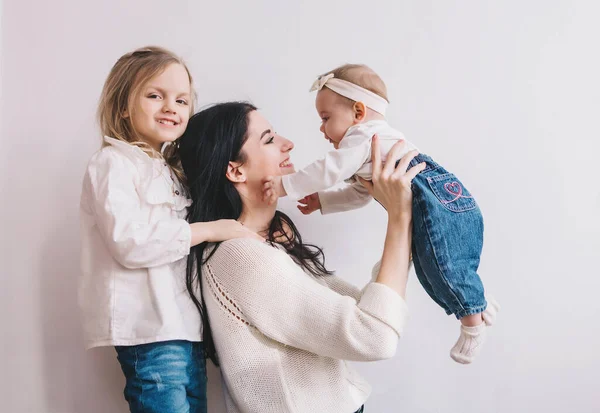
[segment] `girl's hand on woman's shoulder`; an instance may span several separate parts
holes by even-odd
[[[217,242],[240,238],[249,238],[261,241],[265,239],[255,232],[242,225],[240,222],[232,219],[222,219],[217,221],[205,222],[198,222],[190,224],[192,229],[192,246],[205,242]]]

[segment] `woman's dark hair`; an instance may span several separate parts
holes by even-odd
[[[190,118],[186,131],[179,141],[180,156],[190,195],[193,201],[188,214],[188,222],[207,222],[222,219],[238,219],[242,211],[241,197],[231,181],[225,176],[230,161],[244,163],[245,155],[241,149],[248,137],[249,114],[257,108],[248,102],[228,102],[212,106],[195,114]],[[281,244],[293,260],[306,271],[316,276],[331,275],[330,271],[325,268],[323,251],[318,247],[310,244],[304,244],[296,227],[290,218],[277,210],[268,230],[267,242]],[[219,365],[202,292],[202,266],[218,248],[218,243],[204,261],[203,257],[208,244],[204,242],[192,248],[187,262],[186,279],[187,289],[202,318],[204,342],[207,356],[217,365]],[[194,292],[200,291],[199,298]]]

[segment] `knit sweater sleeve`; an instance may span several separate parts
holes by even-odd
[[[395,354],[397,343],[406,319],[407,309],[405,301],[394,291],[383,284],[371,283],[367,285],[358,300],[349,296],[341,295],[307,275],[286,253],[264,243],[248,239],[237,239],[222,243],[205,266],[204,276],[217,286],[225,302],[231,304],[233,311],[239,311],[239,318],[272,340],[320,355],[344,360],[368,361],[389,358]],[[223,307],[223,311],[231,311]]]
[[[359,300],[362,293],[361,289],[339,277],[334,275],[320,277],[324,281],[330,289],[339,294],[345,296],[351,297],[357,301]]]

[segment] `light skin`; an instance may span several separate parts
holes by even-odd
[[[188,73],[184,66],[175,62],[167,66],[163,71],[147,81],[143,86],[138,96],[133,97],[134,101],[132,113],[125,113],[124,117],[129,119],[142,140],[159,153],[163,143],[176,141],[184,132],[190,116],[191,100],[191,86]],[[192,236],[191,241],[191,247],[204,242],[216,242],[234,238],[246,237],[262,240],[256,233],[246,228],[235,220],[220,220],[211,222],[194,223],[190,224]]]
[[[384,120],[384,116],[370,109],[362,102],[354,102],[334,92],[326,87],[325,87],[316,94],[315,106],[318,114],[321,120],[321,125],[320,130],[323,134],[325,139],[332,143],[335,149],[339,149],[339,145],[349,128],[355,125],[374,120]]]
[[[324,86],[317,95],[315,105],[321,119],[321,126],[320,130],[325,138],[337,149],[348,129],[355,125],[377,119],[385,119],[384,116],[366,107],[363,102],[352,102]],[[273,177],[264,184],[264,198],[270,202],[274,202],[279,197],[286,195],[280,177]],[[305,216],[321,209],[318,192],[298,200],[298,208]],[[461,324],[468,327],[474,327],[484,322],[481,312],[460,318]],[[369,182],[359,178],[364,186],[368,188]],[[388,226],[388,237],[391,235]]]
[[[160,153],[161,146],[166,142],[173,142],[183,134],[187,125],[190,116],[191,100],[191,87],[188,73],[184,66],[175,62],[167,66],[163,71],[146,82],[135,99],[131,115],[131,122],[141,140]]]
[[[320,129],[326,139],[337,149],[348,129],[354,125],[374,120],[385,119],[384,116],[366,107],[363,102],[352,102],[329,89],[325,87],[318,92],[315,104],[318,113],[322,121]],[[264,197],[270,202],[274,202],[279,197],[287,195],[280,178],[274,177],[266,182],[264,186]],[[314,193],[299,200],[298,208],[305,216],[321,209],[321,205],[318,193]],[[483,321],[482,314],[478,313],[460,318],[461,325],[470,327],[480,325]],[[364,186],[368,188],[369,182],[359,178]],[[392,236],[389,231],[388,226],[388,236]]]
[[[396,168],[393,167],[402,150],[402,144],[398,142],[391,150],[389,157],[393,161],[383,166],[379,153],[379,140],[375,137],[373,141],[373,182],[364,182],[367,189],[386,209],[388,216],[388,222],[381,267],[376,282],[384,284],[393,289],[401,296],[405,295],[408,274],[412,216],[412,200],[411,181],[425,166],[421,164],[406,171],[410,160],[416,155],[414,151],[404,156]],[[249,228],[263,234],[269,226],[276,212],[277,202],[263,196],[264,182],[271,176],[280,176],[294,172],[293,166],[289,166],[290,152],[293,148],[293,143],[274,132],[272,127],[260,113],[254,111],[249,116],[250,125],[248,139],[242,148],[246,158],[245,162],[230,162],[226,174],[227,178],[233,182],[241,197],[243,206],[240,220]]]
[[[228,166],[227,177],[234,185],[241,197],[243,206],[239,220],[246,227],[266,236],[266,231],[275,213],[276,207],[276,202],[265,202],[262,190],[263,184],[268,176],[282,176],[295,172],[294,165],[290,161],[290,151],[294,148],[294,144],[289,140],[278,134],[270,123],[257,110],[249,113],[249,121],[248,138],[241,149],[246,159],[244,163],[231,161]]]
[[[385,119],[384,116],[370,109],[362,102],[354,102],[334,92],[326,87],[323,87],[317,94],[315,105],[321,121],[320,131],[322,132],[325,139],[329,142],[337,149],[348,129],[352,126],[373,120],[378,120]],[[321,208],[318,193],[307,196],[299,200],[298,208],[303,214],[307,215]],[[265,186],[265,197],[270,199],[272,203],[276,197],[281,197],[287,195],[281,181],[280,177],[273,176],[271,184]]]
[[[317,95],[315,105],[322,122],[320,130],[328,141],[333,144],[334,148],[338,149],[339,145],[347,131],[352,126],[373,120],[385,119],[384,116],[366,107],[363,102],[351,102],[328,88],[324,87]],[[321,209],[318,193],[316,193],[300,199],[298,209],[305,215]],[[460,321],[464,326],[475,326],[484,322],[480,313],[461,318]],[[279,187],[276,188],[278,195],[284,194],[283,185],[279,182]],[[368,188],[369,183],[361,178],[361,183]],[[390,236],[389,230],[387,235]]]

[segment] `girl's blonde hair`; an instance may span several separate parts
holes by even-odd
[[[139,147],[153,157],[163,157],[181,182],[186,182],[178,155],[178,140],[167,146],[162,155],[140,139],[139,135],[133,126],[130,114],[134,113],[134,105],[144,84],[149,80],[163,71],[171,64],[176,63],[182,65],[188,73],[192,98],[190,104],[190,114],[193,113],[195,98],[192,86],[192,77],[188,68],[181,58],[165,48],[153,46],[147,46],[123,55],[112,68],[105,82],[99,104],[97,116],[102,134]],[[103,141],[103,146],[107,145]]]

